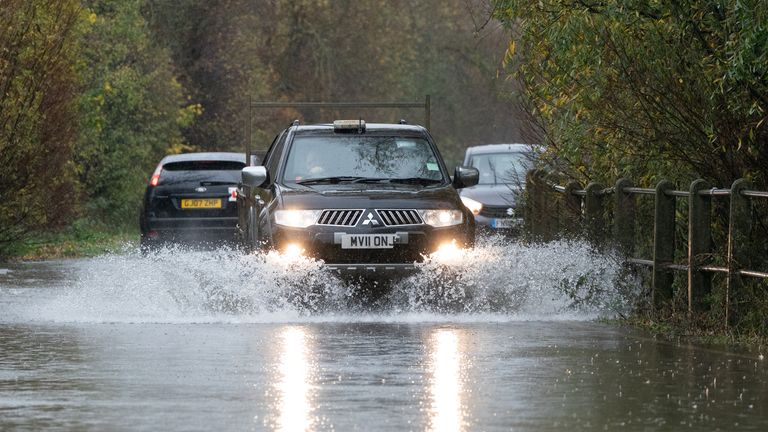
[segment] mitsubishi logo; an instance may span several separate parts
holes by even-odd
[[[374,217],[372,213],[370,211],[367,216],[367,219],[363,220],[362,225],[379,225],[379,221],[373,218]]]
[[[507,208],[506,210],[506,214],[513,217],[515,214],[515,210],[512,208]]]

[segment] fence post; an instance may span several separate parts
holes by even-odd
[[[578,182],[572,181],[565,186],[564,203],[566,211],[566,216],[565,227],[566,231],[569,236],[577,236],[580,232],[582,213],[582,201],[581,197],[573,193],[581,188]]]
[[[710,189],[710,185],[704,179],[698,179],[690,184],[689,208],[688,247],[688,313],[703,312],[707,306],[703,299],[711,293],[712,279],[712,274],[700,270],[701,266],[708,262],[711,252],[711,195],[700,195],[699,191]]]
[[[532,241],[538,241],[540,237],[540,230],[541,210],[539,206],[541,192],[539,188],[537,175],[539,170],[531,170],[527,172],[526,181],[526,210],[527,214],[525,220],[528,232]]]
[[[747,265],[749,260],[749,236],[751,225],[749,197],[742,196],[741,192],[749,188],[749,182],[745,179],[737,179],[731,187],[730,200],[728,250],[727,262],[728,270],[726,293],[726,309],[725,313],[726,325],[735,324],[738,319],[738,304],[742,294],[742,279],[737,271]]]
[[[665,266],[674,261],[675,197],[667,195],[666,192],[674,188],[673,183],[667,180],[662,180],[657,184],[655,191],[654,243],[652,289],[653,304],[657,310],[667,301],[672,298],[673,273]]]
[[[546,184],[545,171],[543,170],[537,170],[535,174],[536,190],[536,195],[535,199],[538,210],[537,212],[538,218],[536,222],[537,232],[537,240],[544,242],[549,240],[551,236],[551,213],[549,212],[548,189]]]
[[[634,186],[629,179],[622,178],[617,181],[615,187],[614,237],[615,242],[621,252],[624,256],[631,257],[634,252],[635,226],[635,198],[633,194],[624,192],[624,189]]]
[[[585,206],[585,220],[587,227],[588,238],[596,245],[602,245],[604,238],[604,227],[605,225],[603,217],[603,196],[602,194],[603,186],[593,182],[586,187]]]
[[[550,191],[546,181],[548,181],[547,174],[544,170],[537,170],[537,203],[539,207],[539,218],[538,222],[539,232],[539,240],[543,242],[549,241],[552,237],[552,222],[554,210],[551,201]]]

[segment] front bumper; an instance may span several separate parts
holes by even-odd
[[[184,218],[148,218],[146,227],[142,227],[141,235],[145,240],[159,242],[168,241],[172,242],[177,241],[206,241],[233,240],[238,219],[236,217],[196,218],[186,217]]]
[[[329,270],[337,272],[344,275],[377,276],[388,276],[393,274],[400,275],[407,275],[413,273],[417,270],[417,266],[413,263],[409,264],[391,264],[369,263],[361,264],[325,264],[324,267]]]
[[[474,228],[465,224],[450,227],[434,228],[427,225],[391,227],[384,227],[369,229],[361,229],[354,227],[338,227],[314,226],[304,229],[278,227],[273,232],[272,245],[279,250],[284,250],[290,246],[302,250],[305,256],[324,261],[328,268],[348,271],[381,272],[407,270],[415,268],[414,263],[423,261],[425,255],[430,254],[446,243],[453,243],[464,248],[474,244]],[[342,236],[347,235],[365,234],[394,234],[397,240],[391,248],[355,248],[344,248],[342,244]]]

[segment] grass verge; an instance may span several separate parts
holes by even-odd
[[[768,348],[768,337],[756,330],[739,332],[732,329],[718,328],[720,329],[704,328],[691,322],[679,323],[672,323],[650,319],[646,316],[636,315],[614,322],[618,325],[627,325],[644,331],[658,338],[670,341],[684,341],[698,345],[726,347],[730,349],[753,351],[757,353],[765,353]]]
[[[78,220],[71,226],[63,231],[43,233],[38,234],[14,245],[7,252],[5,259],[12,260],[42,260],[72,258],[91,257],[121,250],[127,245],[134,246],[138,245],[139,230],[122,227],[108,227],[103,225],[90,223],[86,221]]]

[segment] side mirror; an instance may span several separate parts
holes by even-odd
[[[265,166],[249,166],[242,169],[241,176],[243,184],[252,187],[261,187],[266,181],[268,176]]]
[[[479,173],[478,169],[472,167],[462,166],[457,166],[455,169],[452,184],[457,189],[469,187],[477,185],[479,181]]]

